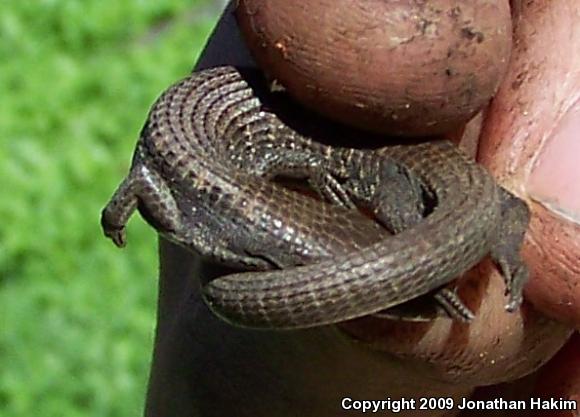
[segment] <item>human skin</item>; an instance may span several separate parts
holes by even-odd
[[[402,136],[444,133],[467,121],[486,103],[496,90],[507,67],[511,48],[511,18],[508,0],[480,0],[469,2],[458,0],[431,0],[426,2],[391,0],[372,1],[332,0],[294,0],[290,2],[274,2],[267,0],[239,0],[237,12],[238,23],[248,46],[259,65],[268,75],[277,79],[298,102],[342,123],[389,134]]]
[[[565,125],[565,113],[576,106],[580,77],[575,66],[561,68],[562,55],[573,61],[579,35],[572,23],[580,17],[579,6],[572,0],[554,0],[550,2],[513,4],[516,41],[512,65],[496,100],[486,112],[480,137],[477,124],[472,122],[463,138],[477,153],[478,159],[491,169],[501,183],[528,201],[534,214],[523,255],[532,268],[532,280],[526,291],[528,302],[514,315],[504,312],[503,281],[486,260],[461,281],[460,294],[478,315],[469,327],[442,319],[428,324],[405,324],[363,318],[341,326],[291,332],[268,332],[234,328],[218,320],[207,309],[199,297],[198,277],[219,273],[218,268],[204,263],[176,246],[160,240],[161,271],[157,335],[146,410],[147,416],[315,416],[319,417],[349,415],[340,409],[341,398],[374,399],[426,396],[459,398],[469,396],[477,386],[504,383],[529,374],[549,360],[568,339],[572,326],[578,327],[577,285],[580,266],[579,206],[573,192],[567,197],[562,185],[556,190],[549,184],[560,184],[561,177],[578,178],[577,166],[559,164],[558,152],[566,157],[575,145],[553,125]],[[226,64],[252,66],[230,13],[225,14],[199,63],[198,68]],[[574,360],[575,349],[569,347],[541,369],[542,374],[570,381],[561,388],[562,395],[576,389],[580,376],[561,365]],[[542,392],[544,388],[529,377],[523,382],[479,390],[479,397],[508,397]],[[536,69],[542,75],[521,80],[522,67]],[[565,262],[554,260],[550,253],[566,253]],[[558,43],[560,55],[541,42]],[[544,163],[530,164],[538,152],[542,153]],[[530,100],[535,91],[547,95],[540,100]],[[545,168],[551,159],[558,171]],[[526,96],[525,112],[519,107]],[[435,411],[428,415],[445,415],[443,411]],[[557,198],[545,196],[557,190]],[[549,130],[551,140],[543,139]],[[552,233],[546,235],[547,223]]]

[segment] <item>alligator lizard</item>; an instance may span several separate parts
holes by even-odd
[[[254,270],[220,277],[204,285],[204,296],[211,309],[230,322],[244,326],[268,328],[301,328],[333,323],[378,312],[442,287],[489,254],[501,269],[509,296],[508,310],[513,311],[519,306],[528,272],[518,254],[529,217],[527,205],[496,184],[487,171],[464,156],[453,144],[442,140],[370,150],[329,147],[301,133],[269,109],[243,74],[233,67],[221,67],[195,73],[169,88],[155,103],[140,136],[129,173],[103,211],[101,221],[105,234],[119,246],[125,245],[125,225],[135,209],[167,239],[222,263]],[[271,180],[276,176],[305,177],[331,202],[320,201],[288,189]],[[397,235],[391,236],[350,205],[352,200],[366,202]],[[434,205],[427,214],[421,201],[427,198]]]

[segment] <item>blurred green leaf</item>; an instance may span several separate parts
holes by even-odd
[[[154,328],[157,266],[155,234],[136,216],[129,226],[129,246],[121,252],[102,236],[99,225],[100,211],[126,172],[136,139],[149,107],[159,93],[171,83],[190,71],[220,11],[211,1],[173,0],[154,2],[143,0],[39,0],[19,2],[3,2],[0,17],[0,186],[3,192],[0,202],[0,278],[0,417],[136,416],[142,413]]]

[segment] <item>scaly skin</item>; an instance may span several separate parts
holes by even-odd
[[[439,141],[387,147],[372,151],[329,147],[297,132],[265,107],[237,69],[222,67],[195,73],[167,90],[153,106],[137,146],[130,172],[102,213],[103,230],[119,247],[125,243],[124,226],[137,206],[146,220],[167,238],[191,250],[230,265],[259,270],[223,276],[203,285],[205,300],[215,313],[237,325],[264,328],[302,328],[334,323],[378,312],[438,289],[490,254],[502,270],[510,297],[508,311],[518,308],[528,271],[518,255],[528,220],[527,206],[495,183],[487,171],[468,159],[448,141]],[[293,192],[270,180],[280,174],[292,177],[306,177],[333,205]],[[387,235],[379,226],[352,208],[351,200],[368,204],[396,236]],[[425,218],[424,195],[435,203]]]

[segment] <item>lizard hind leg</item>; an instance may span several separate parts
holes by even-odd
[[[354,173],[363,172],[367,175],[352,175],[350,180],[347,184],[347,189],[356,195],[356,199],[367,203],[374,212],[378,220],[392,233],[397,234],[420,223],[423,219],[430,201],[425,198],[428,193],[421,181],[405,167],[387,158],[366,160],[366,166],[352,167]],[[421,298],[422,302],[418,305],[413,303],[406,303],[386,310],[375,316],[408,321],[425,321],[445,316],[460,322],[467,323],[474,319],[474,314],[462,301],[454,291],[447,288],[441,288]],[[425,298],[436,303],[425,302]]]
[[[419,180],[404,167],[397,164],[393,164],[382,160],[379,175],[379,183],[372,197],[372,205],[376,214],[378,219],[392,232],[397,233],[416,225],[423,219],[424,205],[422,194],[422,187]]]
[[[506,190],[500,187],[501,215],[501,221],[498,232],[498,237],[494,245],[491,250],[491,257],[501,270],[506,286],[506,295],[509,295],[509,300],[505,310],[514,311],[518,308],[522,301],[522,292],[529,275],[528,270],[520,255],[520,251],[528,224],[530,215],[529,210],[525,202],[521,200]]]
[[[161,177],[141,164],[137,164],[119,186],[101,213],[101,224],[104,234],[108,237],[120,248],[126,245],[126,233],[125,228],[129,219],[138,207],[142,216],[156,229],[160,232],[178,230],[180,223],[179,211],[169,189]]]

